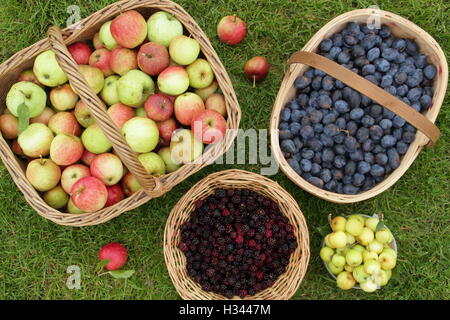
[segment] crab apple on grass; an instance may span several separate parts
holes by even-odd
[[[320,251],[320,256],[322,260],[326,262],[330,262],[334,254],[334,250],[331,248],[327,247],[323,247]]]
[[[176,119],[183,125],[187,126],[191,125],[193,120],[197,114],[205,110],[205,106],[203,101],[197,94],[189,92],[179,96],[175,101],[174,107]]]
[[[143,43],[147,36],[147,25],[146,21],[142,15],[138,12],[134,10],[130,10],[121,14],[114,19],[113,20],[110,27],[111,34],[120,46],[131,49],[137,47]]]
[[[121,186],[116,184],[117,185],[107,186],[108,196],[107,201],[105,205],[105,207],[109,207],[118,203],[124,199],[125,197],[124,191],[123,190]]]
[[[3,136],[7,139],[14,139],[18,137],[19,131],[19,123],[17,118],[10,114],[5,114],[1,116],[0,117],[0,130]]]
[[[30,123],[41,123],[47,126],[51,117],[56,113],[54,110],[48,107],[45,107],[42,113],[38,116],[30,119]]]
[[[74,136],[63,134],[58,134],[53,140],[51,144],[50,152],[50,156],[53,161],[58,165],[63,166],[68,166],[73,164],[79,161],[83,155],[84,149],[83,145],[80,138]]]
[[[125,123],[136,116],[136,112],[134,108],[129,107],[121,103],[117,103],[113,105],[107,110],[107,112],[113,121],[118,127],[120,129],[122,129]]]
[[[223,117],[227,117],[227,113],[226,102],[223,94],[219,93],[214,93],[207,98],[205,102],[205,108],[208,110],[213,110],[219,112]]]
[[[107,189],[105,185],[102,181],[97,178],[91,176],[82,178],[75,183],[70,192],[72,201],[76,207],[85,212],[94,212],[104,208],[107,200],[108,194]]]
[[[191,127],[197,140],[201,141],[205,144],[211,144],[219,142],[223,139],[226,133],[227,123],[223,116],[218,112],[214,110],[206,110],[197,114],[192,120]]]
[[[126,73],[130,71],[138,68],[137,61],[137,53],[133,50],[125,48],[118,47],[112,51],[111,56],[110,65],[113,72],[122,76],[126,74]]]
[[[190,83],[189,76],[185,69],[180,66],[170,66],[159,74],[157,82],[159,90],[163,93],[174,96],[180,95],[187,91],[189,87]]]
[[[73,113],[69,112],[58,112],[49,119],[48,126],[55,134],[63,134],[77,136],[81,135],[81,127]]]
[[[268,60],[264,57],[260,56],[256,56],[248,61],[245,65],[244,70],[246,75],[249,80],[253,81],[253,87],[257,86],[256,85],[256,81],[260,81],[266,78],[267,74],[268,74],[270,65],[269,66]]]
[[[164,121],[169,119],[173,115],[174,111],[174,105],[172,101],[166,95],[160,94],[152,94],[147,100],[144,105],[147,116],[151,119],[155,121]]]
[[[48,159],[40,158],[42,159],[36,159],[30,162],[27,167],[26,172],[26,176],[28,180],[36,190],[43,192],[47,192],[57,186],[60,180],[61,176],[61,171],[58,165],[55,164],[52,160]]]
[[[150,42],[141,46],[137,56],[137,62],[140,69],[146,73],[152,76],[157,76],[165,69],[169,66],[170,62],[169,52],[166,47],[161,44],[154,42]]]
[[[103,73],[106,78],[114,73],[112,69],[111,68],[111,60],[112,52],[106,49],[106,48],[102,48],[94,51],[89,58],[89,65],[95,67],[99,68]]]
[[[109,260],[109,263],[105,265],[105,268],[110,271],[118,270],[125,265],[128,256],[126,248],[117,242],[113,242],[115,243],[110,243],[102,247],[99,253],[99,259],[102,261]]]
[[[80,164],[75,164],[70,166],[69,166],[64,169],[61,176],[61,185],[63,189],[66,193],[70,193],[73,186],[76,182],[82,178],[86,177],[91,176],[91,174],[90,170],[87,166]]]
[[[355,286],[356,282],[351,272],[341,272],[337,277],[337,286],[343,290],[349,290]]]
[[[122,179],[124,172],[123,164],[120,159],[116,155],[109,153],[105,153],[95,157],[90,166],[91,175],[99,179],[107,186],[111,186],[116,184]]]
[[[337,231],[345,231],[346,219],[343,217],[339,216],[334,218],[331,220],[331,226],[332,230],[336,232]]]
[[[235,45],[241,42],[245,38],[246,32],[246,25],[243,20],[236,16],[226,16],[220,20],[217,27],[217,31],[219,38],[223,43],[231,45]]]
[[[52,132],[48,127],[43,124],[39,123],[35,123],[28,126],[26,130],[21,133],[18,138],[18,142],[23,151],[25,155],[31,158],[35,158],[44,157],[50,154],[50,147],[53,140],[54,136]]]

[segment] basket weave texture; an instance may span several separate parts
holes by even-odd
[[[291,298],[298,289],[307,269],[310,255],[309,242],[309,235],[307,225],[299,206],[293,197],[277,183],[267,178],[257,174],[240,170],[229,170],[212,174],[199,182],[184,195],[170,213],[165,229],[164,240],[164,254],[169,274],[178,292],[183,299],[190,300],[225,300],[226,298],[215,293],[203,291],[200,286],[188,276],[186,266],[186,258],[182,251],[177,248],[180,240],[180,226],[188,221],[193,210],[195,201],[206,198],[218,188],[230,188],[249,189],[257,192],[272,199],[278,204],[281,211],[289,220],[294,229],[294,233],[297,239],[298,247],[292,254],[286,272],[280,276],[273,286],[262,291],[253,296],[244,298],[244,300],[286,300]]]
[[[237,130],[228,130],[225,138],[208,149],[199,161],[185,165],[175,172],[159,177],[153,177],[147,173],[135,154],[125,141],[119,130],[106,112],[105,105],[90,88],[66,47],[74,42],[91,40],[103,23],[128,10],[137,10],[147,18],[153,13],[159,11],[165,11],[174,15],[184,26],[188,33],[200,43],[203,55],[210,63],[221,90],[225,98],[228,114],[227,129],[238,129],[241,116],[240,108],[230,79],[224,67],[206,35],[191,16],[180,6],[173,2],[166,0],[123,0],[110,5],[62,31],[55,27],[49,29],[48,38],[40,41],[14,55],[0,66],[0,112],[5,109],[5,99],[8,91],[21,71],[31,68],[37,55],[46,50],[53,50],[61,67],[67,74],[71,85],[75,88],[81,99],[89,108],[91,113],[110,141],[115,151],[129,171],[135,175],[142,187],[141,191],[136,193],[115,205],[101,210],[97,212],[78,215],[63,213],[48,206],[26,178],[24,172],[25,164],[14,155],[8,143],[0,136],[0,155],[6,167],[27,201],[40,215],[58,224],[68,226],[90,226],[106,222],[126,211],[132,210],[153,198],[158,197],[169,191],[176,185],[188,177],[214,161],[228,150],[237,134]]]
[[[434,95],[432,99],[432,106],[424,115],[429,123],[421,123],[421,127],[431,127],[435,131],[434,140],[438,137],[439,130],[434,125],[444,100],[448,81],[448,65],[445,55],[438,43],[425,31],[410,21],[393,13],[376,9],[362,9],[348,12],[335,18],[318,31],[303,48],[303,52],[317,52],[321,41],[340,31],[350,22],[364,23],[374,18],[378,19],[381,23],[389,26],[395,36],[414,39],[419,46],[421,52],[428,55],[429,61],[435,65],[438,71],[433,85]],[[418,131],[415,139],[401,160],[400,166],[396,169],[383,181],[370,190],[356,195],[350,195],[334,193],[314,186],[297,174],[290,166],[284,157],[280,147],[278,126],[280,122],[280,114],[285,105],[295,96],[296,92],[293,82],[309,68],[306,64],[294,63],[288,67],[273,108],[270,122],[272,151],[281,169],[293,182],[306,191],[322,199],[336,203],[353,203],[363,201],[374,197],[387,190],[399,180],[412,164],[424,146],[433,143],[423,132]]]

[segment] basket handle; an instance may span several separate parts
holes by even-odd
[[[119,129],[115,124],[107,113],[105,105],[92,90],[84,77],[80,72],[77,64],[68,50],[64,41],[61,30],[56,26],[52,26],[48,31],[48,36],[50,45],[57,58],[58,63],[67,75],[71,84],[76,90],[81,99],[88,107],[91,113],[121,159],[130,172],[136,177],[144,191],[152,198],[160,196],[166,192],[159,178],[152,176],[148,174],[139,160],[136,153],[132,151],[122,135]]]
[[[348,69],[327,58],[312,52],[298,51],[292,55],[288,62],[288,66],[295,64],[302,64],[310,66],[320,70],[337,79],[395,113],[403,118],[409,123],[414,126],[429,138],[428,147],[434,145],[440,136],[440,130],[435,124],[423,115],[412,108],[402,101],[371,82]]]

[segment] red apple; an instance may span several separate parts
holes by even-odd
[[[245,65],[245,66],[244,70],[249,80],[253,81],[254,83],[261,80],[265,79],[268,73],[270,65],[269,64],[266,58],[261,56],[256,56],[248,61]]]
[[[107,112],[110,116],[114,123],[121,129],[127,121],[131,119],[136,116],[136,114],[135,109],[127,106],[121,103],[118,103],[113,105],[109,108]]]
[[[139,12],[132,10],[123,13],[115,18],[112,22],[110,27],[111,33],[114,38],[120,46],[127,48],[135,48],[143,43],[147,36],[147,29],[148,31],[147,23],[143,16]]]
[[[93,45],[95,49],[100,49],[105,47],[103,43],[101,42],[99,33],[96,33],[94,36],[93,41]]]
[[[94,51],[91,55],[89,59],[89,65],[99,68],[103,73],[105,77],[112,75],[114,73],[111,67],[111,60],[112,52],[104,48],[102,48]]]
[[[48,126],[55,134],[63,134],[76,136],[80,136],[81,132],[81,128],[76,118],[73,113],[67,112],[58,112],[49,119]]]
[[[214,110],[218,112],[223,116],[226,117],[227,115],[226,103],[223,94],[217,93],[210,95],[207,99],[205,103],[205,106],[207,110]]]
[[[85,212],[94,212],[102,209],[105,205],[107,200],[108,194],[107,188],[103,182],[97,178],[89,176],[82,178],[75,183],[72,188],[70,193],[71,195],[71,199],[76,207]]]
[[[246,26],[245,22],[241,19],[235,16],[225,16],[219,23],[217,29],[218,35],[220,40],[224,43],[231,45],[235,45],[242,41],[246,34]]]
[[[80,164],[76,164],[66,167],[63,171],[61,177],[61,185],[63,189],[66,193],[70,194],[72,188],[75,183],[82,178],[86,177],[91,176],[90,170],[87,166]]]
[[[114,205],[119,202],[123,200],[125,197],[124,191],[120,185],[115,185],[107,187],[108,192],[108,196],[107,201],[105,207],[108,207]]]
[[[13,152],[15,154],[19,156],[25,156],[25,155],[16,138],[12,143],[11,145],[11,149]]]
[[[50,119],[55,113],[56,112],[52,109],[48,107],[46,107],[42,113],[38,116],[30,119],[30,123],[41,123],[45,125],[48,125]]]
[[[90,165],[91,175],[101,180],[105,185],[110,186],[117,184],[122,178],[124,173],[123,165],[119,157],[111,153],[103,153],[94,158]]]
[[[110,243],[106,245],[100,250],[99,255],[100,260],[107,260],[111,261],[104,267],[108,270],[111,271],[120,269],[126,263],[127,259],[127,252],[126,248],[119,243],[115,242],[116,243]]]
[[[146,73],[152,76],[157,76],[165,69],[169,66],[170,60],[168,51],[166,47],[158,43],[152,42],[142,45],[138,54],[137,61],[139,68]]]
[[[118,47],[113,50],[111,56],[110,64],[113,71],[121,76],[125,75],[129,71],[138,68],[137,61],[137,55],[135,51],[125,48]]]
[[[52,89],[50,93],[50,100],[54,108],[58,111],[64,111],[74,109],[76,105],[79,100],[79,96],[75,93],[69,84],[64,84],[64,85]]]
[[[176,121],[172,118],[161,122],[157,122],[158,130],[159,128],[160,140],[160,145],[163,146],[169,146],[172,136],[173,132],[177,130],[177,125]]]
[[[128,197],[139,191],[141,188],[141,186],[135,176],[133,176],[129,171],[124,177],[122,180],[122,186],[125,193]]]
[[[174,106],[175,114],[178,121],[182,124],[187,126],[191,125],[192,119],[200,112],[205,110],[205,106],[203,101],[201,97],[191,92],[188,92],[179,96],[176,100]]]
[[[97,154],[92,153],[86,150],[83,153],[81,160],[82,162],[88,166],[90,166],[90,165],[94,159],[97,155]]]
[[[20,82],[24,81],[31,82],[38,85],[42,87],[44,87],[45,86],[41,83],[39,81],[33,71],[34,70],[25,70],[27,71],[23,71],[19,76],[17,81]]]
[[[89,63],[89,59],[91,54],[91,50],[87,44],[83,42],[78,42],[69,46],[68,49],[77,64],[84,65],[90,64]]]
[[[151,119],[155,121],[164,121],[169,119],[173,115],[174,111],[174,105],[170,98],[163,94],[152,94],[147,100],[144,106],[147,116]]]
[[[5,114],[1,116],[0,117],[0,130],[3,136],[7,139],[14,139],[18,137],[19,131],[19,123],[17,118],[10,114]]]
[[[197,140],[201,141],[205,144],[211,144],[216,143],[222,140],[226,134],[227,124],[225,119],[221,114],[214,110],[206,110],[196,115],[196,116],[192,121],[191,127]]]
[[[63,134],[58,134],[53,140],[51,144],[50,151],[50,156],[53,161],[58,165],[63,166],[68,166],[73,164],[79,161],[83,155],[84,149],[81,139],[75,136],[71,136]]]

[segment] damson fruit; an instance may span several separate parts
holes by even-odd
[[[428,64],[424,69],[424,75],[427,79],[432,80],[435,78],[436,74],[436,67],[434,65]]]

